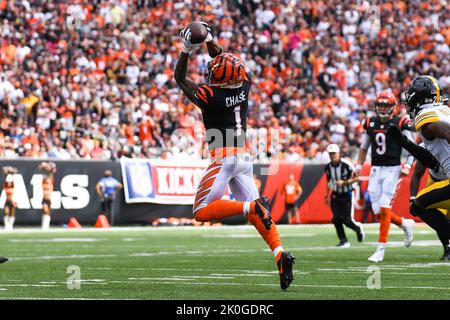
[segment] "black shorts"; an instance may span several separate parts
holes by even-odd
[[[16,203],[14,201],[6,200],[5,204],[5,208],[10,208],[8,209],[16,208]]]
[[[42,201],[42,205],[43,205],[47,204],[49,208],[50,206],[51,208],[51,200],[49,199],[43,199]]]
[[[292,210],[297,209],[297,207],[295,203],[290,204],[286,203],[285,205],[285,209],[288,210]]]
[[[112,204],[113,200],[111,198],[108,198],[104,199],[101,203],[101,208],[103,212],[109,212],[112,208]]]

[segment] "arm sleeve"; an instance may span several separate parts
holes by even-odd
[[[405,130],[402,130],[402,135],[407,138],[407,139],[413,143],[414,143],[411,130],[407,129],[403,129]],[[405,163],[405,165],[409,165],[411,167],[414,161],[414,157],[410,152],[407,156]]]
[[[421,162],[427,167],[431,169],[436,170],[439,166],[440,165],[436,158],[432,155],[430,151],[425,148],[420,146],[416,144],[405,136],[406,135],[402,135],[401,143],[402,147],[412,154],[415,158]]]
[[[370,145],[370,136],[366,133],[364,133],[361,138],[360,148],[366,150],[368,150]]]

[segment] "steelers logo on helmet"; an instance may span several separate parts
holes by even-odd
[[[420,109],[425,107],[430,106],[435,103],[440,103],[444,100],[443,97],[443,92],[438,80],[431,76],[426,75],[422,75],[413,79],[410,86],[408,87],[404,93],[407,112],[408,112],[413,119]]]
[[[389,92],[383,91],[385,92],[380,92],[377,96],[375,102],[375,110],[378,117],[382,122],[386,122],[388,121],[393,117],[395,108],[397,103],[396,100],[395,96],[390,92]]]
[[[242,85],[243,81],[248,80],[246,74],[245,67],[241,59],[237,56],[233,54],[229,53],[222,53],[216,57],[208,63],[208,67],[207,82],[212,86],[227,88],[236,88]]]

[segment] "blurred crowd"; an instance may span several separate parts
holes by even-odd
[[[203,20],[212,27],[214,36],[225,50],[241,55],[254,77],[249,106],[248,133],[261,160],[275,158],[296,161],[302,159],[325,161],[329,158],[324,149],[330,142],[339,144],[345,156],[354,156],[364,118],[373,111],[373,99],[380,90],[391,89],[400,100],[401,92],[417,74],[433,74],[445,88],[450,84],[450,9],[446,0],[377,1],[211,0],[158,1],[154,0],[66,1],[0,0],[0,157],[11,158],[17,157],[75,159],[116,159],[122,156],[130,157],[192,159],[208,157],[200,111],[189,102],[177,87],[172,74],[182,45],[178,37],[179,30],[193,20]],[[190,58],[189,77],[198,82],[202,82],[209,57],[204,49]]]

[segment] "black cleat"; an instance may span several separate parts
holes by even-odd
[[[8,258],[4,257],[0,257],[0,264],[8,261]]]
[[[444,253],[442,257],[441,258],[442,261],[450,261],[450,246],[448,246],[444,249]]]
[[[255,211],[264,225],[266,229],[266,230],[270,230],[272,223],[269,206],[269,200],[267,197],[263,196],[255,200]]]
[[[278,265],[280,280],[280,286],[282,290],[286,290],[292,282],[294,280],[293,273],[293,265],[295,262],[295,257],[291,254],[288,252],[283,252],[280,259],[277,264]]]

